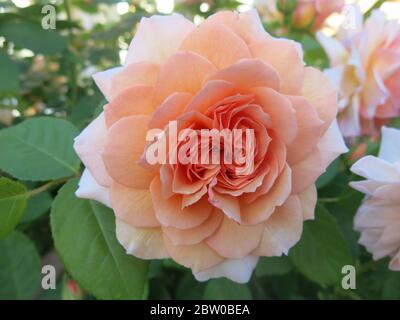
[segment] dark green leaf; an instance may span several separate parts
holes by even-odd
[[[21,222],[26,223],[35,220],[41,216],[48,210],[50,209],[53,198],[51,196],[49,192],[41,192],[30,198],[28,202],[27,208],[25,213],[22,217]]]
[[[39,22],[16,18],[14,19],[9,19],[3,20],[0,24],[0,35],[5,37],[9,41],[14,43],[19,48],[24,48],[29,49],[36,53],[49,54],[54,54],[63,51],[67,46],[67,42],[66,38],[60,35],[54,30],[44,30]]]
[[[14,231],[5,238],[0,241],[0,299],[31,299],[37,291],[40,283],[40,259],[37,250],[31,240],[21,233]]]
[[[259,277],[269,275],[267,276],[279,275],[283,275],[291,271],[292,270],[292,266],[288,258],[286,257],[261,257],[259,261],[255,270],[255,274]]]
[[[19,88],[19,69],[16,63],[5,53],[0,51],[0,93],[18,92]]]
[[[322,285],[340,285],[342,277],[341,272],[343,265],[353,265],[353,259],[350,250],[341,233],[334,218],[330,214],[323,206],[318,205],[316,212],[316,219],[305,223],[302,237],[300,241],[290,252],[289,256],[299,271],[311,280]]]
[[[227,279],[222,278],[218,279],[209,281],[206,286],[203,298],[211,300],[248,300],[252,299],[252,296],[250,290],[247,285],[242,284],[238,284]]]
[[[115,217],[112,211],[104,206],[94,201],[85,200],[76,198],[74,194],[77,188],[77,180],[72,180],[61,188],[52,206],[51,219],[52,231],[55,245],[67,269],[71,275],[84,289],[101,299],[141,299],[145,292],[148,263],[127,254],[117,240],[115,233]]]

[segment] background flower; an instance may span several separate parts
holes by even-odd
[[[398,84],[400,80],[400,24],[395,21],[387,21],[383,12],[375,10],[363,25],[362,16],[357,6],[353,6],[351,12],[352,14],[349,21],[344,22],[336,38],[327,37],[322,34],[317,35],[320,42],[329,56],[331,67],[326,72],[340,89],[339,116],[339,125],[344,136],[357,136],[363,134],[371,134],[386,121],[400,115],[400,93]]]
[[[379,157],[367,156],[361,159],[354,164],[351,169],[353,172],[367,179],[362,181],[352,182],[351,186],[357,190],[366,194],[366,198],[358,211],[354,221],[354,226],[357,231],[361,232],[361,237],[358,242],[365,246],[368,251],[372,253],[375,260],[380,259],[387,256],[392,257],[388,268],[398,271],[400,270],[400,162],[400,130],[391,128],[382,127],[382,139]]]

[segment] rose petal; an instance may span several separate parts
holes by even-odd
[[[106,167],[111,177],[116,181],[125,186],[140,189],[146,189],[149,185],[155,173],[153,173],[143,167],[139,162],[144,151],[146,142],[147,126],[149,120],[149,116],[139,115],[126,117],[120,120],[109,129],[104,150],[102,155]]]
[[[138,29],[129,47],[125,62],[125,65],[143,61],[146,61],[158,63],[163,63],[169,56],[177,51],[185,37],[195,28],[194,24],[181,15],[175,13],[169,16],[163,16],[155,15],[149,18],[142,17]]]
[[[153,99],[153,88],[149,86],[133,86],[127,88],[123,90],[108,103],[104,108],[105,117],[107,126],[109,127],[119,120],[125,117],[136,115],[149,115],[153,112],[154,108]]]
[[[265,224],[262,240],[257,248],[253,253],[254,255],[267,256],[280,256],[283,254],[287,255],[290,248],[294,246],[300,239],[302,233],[303,223],[303,218],[301,202],[297,196],[291,196],[282,206],[278,208]]]
[[[74,140],[74,148],[80,159],[89,170],[98,183],[106,187],[111,187],[112,180],[107,171],[102,158],[101,154],[104,148],[107,131],[104,114],[102,112],[98,117],[89,124]]]
[[[257,247],[261,239],[261,236],[264,228],[263,224],[248,226],[244,226],[225,216],[220,228],[210,237],[205,241],[209,246],[222,256],[227,258],[238,259],[245,257]]]
[[[162,233],[160,228],[135,228],[120,220],[116,218],[116,236],[118,240],[125,249],[127,253],[135,256],[142,259],[161,259],[168,258],[169,256],[164,245],[163,240]]]
[[[237,61],[244,58],[250,58],[251,56],[250,52],[245,42],[233,32],[221,24],[213,23],[205,23],[207,24],[202,24],[188,35],[183,41],[180,49],[184,51],[190,51],[195,52],[205,57],[217,67],[220,69],[231,65]]]
[[[159,227],[160,224],[155,215],[150,191],[145,189],[137,189],[129,188],[114,182],[112,186],[110,195],[111,199],[112,207],[117,218],[123,221],[133,227],[144,228]]]
[[[111,208],[110,199],[110,189],[106,187],[100,186],[97,182],[93,177],[88,169],[84,169],[83,173],[79,182],[79,186],[75,194],[77,197],[82,198],[94,200],[98,201]]]
[[[206,281],[214,278],[225,277],[235,282],[243,284],[248,282],[250,280],[252,273],[256,266],[259,258],[254,256],[248,256],[242,259],[233,259],[225,260],[219,264],[213,267],[206,269],[194,274],[196,280],[201,281]]]

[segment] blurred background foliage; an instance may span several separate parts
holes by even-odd
[[[11,170],[0,171],[0,223],[8,204],[5,199],[10,195],[21,198],[12,209],[18,216],[10,229],[0,235],[0,299],[79,299],[140,297],[150,299],[391,299],[400,299],[400,274],[388,271],[387,260],[374,262],[369,254],[357,242],[359,236],[353,229],[353,217],[363,196],[348,187],[348,182],[357,178],[349,173],[349,167],[362,153],[376,154],[379,146],[376,138],[361,138],[354,146],[349,154],[335,161],[318,181],[319,199],[316,221],[306,222],[302,239],[290,252],[289,257],[275,258],[262,258],[249,284],[239,285],[222,278],[202,283],[195,281],[190,271],[169,260],[151,262],[144,267],[135,265],[135,273],[143,273],[144,288],[137,294],[109,294],[105,278],[90,287],[86,274],[91,270],[76,271],[79,266],[87,266],[85,257],[68,259],[68,253],[74,250],[73,232],[59,235],[56,240],[62,248],[63,238],[69,236],[72,248],[66,249],[61,261],[56,252],[50,226],[50,214],[52,202],[54,214],[51,218],[54,232],[59,224],[68,224],[62,217],[70,212],[61,210],[63,201],[68,203],[68,195],[54,202],[54,197],[71,174],[60,174],[57,179],[23,179],[17,183],[14,179],[19,174],[10,174]],[[283,19],[271,19],[265,9],[267,1],[205,0],[142,0],[132,1],[110,0],[0,0],[0,129],[11,128],[24,120],[41,116],[64,119],[70,123],[58,122],[56,127],[68,126],[71,122],[75,128],[67,128],[71,137],[88,124],[106,102],[90,77],[94,72],[120,65],[123,61],[137,24],[143,16],[179,12],[198,24],[213,12],[225,9],[243,11],[255,5],[259,11],[265,27],[271,34],[295,39],[304,46],[306,63],[322,69],[328,66],[328,60],[315,38],[310,26],[294,29],[288,16],[283,15]],[[42,290],[40,284],[42,276],[41,265],[52,264],[56,266],[58,282],[56,290]],[[357,270],[357,290],[344,290],[341,286],[341,267],[346,264],[355,265]],[[56,9],[56,29],[42,29],[43,7],[50,4]],[[107,227],[112,213],[91,202],[89,209],[102,217],[102,221]],[[360,0],[364,12],[381,5],[386,1]],[[0,154],[13,149],[0,139]],[[111,267],[104,276],[113,280],[115,271]],[[79,176],[78,163],[72,158],[72,166],[77,172],[72,176]],[[63,187],[64,194],[75,185],[71,181]],[[118,284],[125,279],[118,279],[114,289],[118,292]],[[122,252],[121,248],[115,248],[116,252]],[[127,265],[137,263],[132,260]]]

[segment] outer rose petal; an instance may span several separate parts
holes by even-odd
[[[251,55],[247,45],[241,38],[227,28],[220,24],[206,23],[208,24],[201,25],[187,36],[182,43],[180,50],[195,52],[205,57],[210,61],[218,68],[223,68],[233,64],[238,60],[251,57]]]
[[[297,196],[291,196],[284,205],[278,208],[265,224],[265,227],[262,239],[257,249],[253,253],[254,255],[267,256],[280,256],[283,254],[287,255],[290,248],[296,244],[300,239],[302,233],[303,223],[303,216],[301,202]]]
[[[142,259],[161,259],[168,258],[169,256],[166,250],[163,242],[162,233],[160,228],[135,228],[120,220],[116,218],[116,235],[118,240],[122,245],[125,249],[128,254],[131,254]]]
[[[147,62],[140,62],[124,66],[120,71],[113,75],[111,79],[111,84],[110,93],[111,99],[120,93],[120,92],[128,87],[136,85],[154,86],[157,80],[159,72],[160,67],[158,64]]]
[[[382,129],[382,140],[380,148],[379,157],[389,162],[393,163],[400,160],[400,130],[392,128],[384,127]]]
[[[298,195],[299,199],[301,203],[303,215],[304,220],[313,220],[315,216],[315,209],[318,197],[316,185],[314,184],[309,187],[303,192],[299,194]]]
[[[318,70],[314,68],[310,67],[306,67],[305,70],[303,85],[301,95],[305,97],[308,101],[316,110],[321,120],[325,121],[325,127],[326,129],[329,125],[335,118],[337,114],[337,90],[327,76]]]
[[[103,71],[93,74],[93,78],[97,86],[103,94],[107,100],[111,100],[111,84],[113,76],[122,71],[122,67],[117,67],[115,68],[114,68]]]
[[[372,156],[366,156],[359,160],[351,167],[351,171],[365,178],[373,180],[379,182],[394,183],[400,181],[400,172],[397,171],[395,166],[388,162],[379,158]]]
[[[189,245],[187,246],[183,245],[175,246],[164,234],[164,240],[166,248],[172,259],[188,268],[192,269],[193,273],[196,273],[214,266],[222,262],[224,259],[203,242],[193,245]]]
[[[324,172],[331,162],[341,154],[346,153],[348,149],[345,144],[342,136],[338,128],[336,119],[330,126],[323,136],[318,144],[317,149],[308,156],[308,157],[292,166],[293,177],[293,193],[296,194],[301,193],[307,189],[311,184],[315,183],[316,179]]]
[[[391,260],[389,264],[389,269],[393,270],[394,271],[400,271],[400,249],[399,251]]]
[[[197,273],[194,273],[195,278],[199,281],[206,281],[214,278],[225,277],[233,281],[240,283],[246,283],[250,280],[252,273],[256,266],[259,258],[254,256],[248,256],[242,259],[232,260],[234,259],[225,260],[219,264],[215,266]]]
[[[272,66],[278,73],[281,78],[281,92],[294,95],[300,93],[302,83],[304,75],[304,65],[301,46],[297,43],[293,41],[285,39],[276,39],[271,37],[261,41],[250,44],[250,49],[253,56]]]
[[[159,63],[163,63],[170,55],[177,51],[186,35],[196,28],[194,24],[179,14],[173,14],[170,16],[160,16],[156,15],[149,18],[142,18],[137,31],[129,47],[128,53],[126,58],[125,65],[142,61],[147,61]]]
[[[224,11],[218,12],[210,16],[204,23],[213,23],[217,22],[222,24],[229,28],[242,38],[248,44],[254,41],[260,40],[271,37],[265,30],[260,19],[258,13],[255,9],[253,9],[242,13],[238,13],[230,11]]]
[[[132,86],[134,87],[129,87],[123,90],[116,96],[104,107],[104,111],[107,125],[109,127],[122,118],[134,115],[149,115],[153,112],[154,108],[153,99],[153,88],[149,86]]]
[[[154,175],[153,173],[143,167],[139,162],[144,150],[146,141],[147,127],[149,116],[136,115],[124,118],[117,122],[109,129],[104,150],[102,156],[108,171],[115,181],[128,187],[140,189],[144,189],[148,187]]]
[[[160,224],[155,215],[150,191],[145,189],[137,189],[129,188],[114,182],[111,188],[111,199],[112,207],[117,218],[127,223],[133,227],[143,228],[160,227]]]
[[[319,32],[316,35],[319,42],[327,54],[330,60],[330,64],[333,68],[334,67],[338,65],[347,57],[348,53],[346,49],[342,44],[341,42],[336,39],[332,37],[325,36],[323,33]]]
[[[74,148],[79,157],[87,168],[88,168],[93,176],[100,185],[108,187],[111,186],[112,181],[105,167],[101,154],[104,148],[107,131],[104,115],[102,112],[98,117],[89,124],[75,139]]]
[[[88,169],[84,169],[83,173],[79,182],[79,187],[76,192],[75,195],[80,198],[84,198],[89,199],[96,200],[100,202],[109,207],[111,207],[110,200],[110,194],[109,196],[110,189],[102,186],[98,184],[96,180],[93,177]]]

